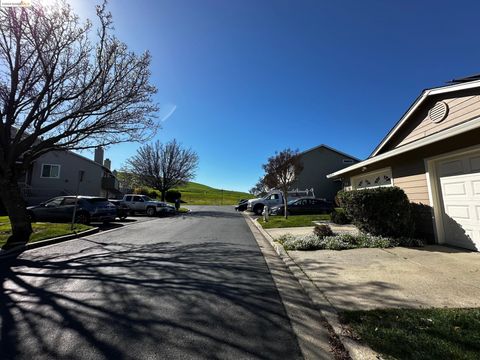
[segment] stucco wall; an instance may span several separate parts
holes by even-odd
[[[301,157],[304,168],[295,184],[300,190],[314,188],[315,196],[319,198],[325,198],[329,200],[333,200],[336,194],[341,188],[342,183],[331,179],[327,179],[326,176],[331,173],[351,165],[353,163],[347,164],[343,163],[343,159],[351,159],[350,157],[340,154],[327,148],[322,147],[303,153]],[[357,161],[353,159],[355,164]]]
[[[93,162],[65,151],[56,151],[47,153],[35,161],[29,177],[29,184],[32,188],[32,197],[38,200],[41,198],[49,198],[60,195],[72,194],[76,194],[78,174],[79,170],[85,170],[83,180],[80,184],[80,195],[88,195],[97,196],[101,195],[101,179],[103,175],[103,168]],[[60,165],[60,176],[58,179],[54,178],[41,178],[42,164],[56,164]]]

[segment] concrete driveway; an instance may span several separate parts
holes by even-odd
[[[440,246],[427,246],[423,248],[359,249],[340,251],[290,251],[289,255],[303,270],[333,306],[339,310],[365,310],[377,308],[393,308],[398,307],[413,308],[436,307],[480,307],[480,253],[464,251]]]

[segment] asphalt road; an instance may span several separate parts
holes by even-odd
[[[301,358],[299,347],[264,259],[243,217],[228,207],[195,207],[191,213],[181,216],[134,223],[82,239],[74,240],[26,252],[8,266],[1,265],[0,298],[0,359],[294,359]]]

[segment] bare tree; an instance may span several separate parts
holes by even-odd
[[[127,167],[123,167],[118,171],[117,171],[115,175],[119,183],[120,190],[123,191],[133,191],[133,189],[139,186],[140,186],[140,184],[139,180],[135,174],[131,173]]]
[[[264,178],[261,177],[255,185],[255,186],[250,189],[249,192],[255,196],[261,196],[265,195],[268,191],[268,187],[266,186],[264,182]]]
[[[159,127],[154,117],[158,107],[151,101],[156,88],[149,83],[150,54],[146,53],[139,55],[133,53],[112,34],[112,18],[105,5],[97,6],[99,25],[95,33],[90,21],[82,22],[67,3],[61,2],[47,8],[35,1],[31,7],[0,9],[0,195],[11,221],[13,233],[4,248],[28,241],[32,230],[17,181],[35,159],[52,150],[85,149],[128,141],[144,141]]]
[[[198,165],[198,156],[192,149],[184,149],[175,139],[165,144],[163,144],[157,141],[153,144],[148,144],[137,150],[137,154],[127,161],[130,172],[136,175],[142,185],[151,187],[161,192],[162,201],[165,201],[165,196],[167,191],[175,187],[183,185],[194,178],[196,169]]]
[[[288,192],[294,184],[303,168],[298,150],[286,149],[278,153],[268,159],[267,163],[262,166],[265,172],[263,180],[264,185],[270,188],[275,188],[282,191],[284,200],[284,214],[286,219],[288,217],[287,200],[288,196]]]

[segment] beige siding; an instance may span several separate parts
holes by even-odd
[[[417,120],[418,125],[416,125],[412,130],[408,129],[408,133],[403,135],[403,139],[399,139],[397,147],[407,144],[433,134],[475,118],[480,117],[480,95],[471,95],[443,100],[448,105],[449,109],[448,115],[441,123],[434,123],[428,118],[428,109],[418,114],[422,118]],[[432,102],[429,107],[433,106]]]
[[[410,160],[396,164],[392,163],[392,173],[394,181],[394,185],[403,189],[411,202],[427,205],[430,205],[429,201],[427,181],[423,159],[419,159],[415,160]]]

